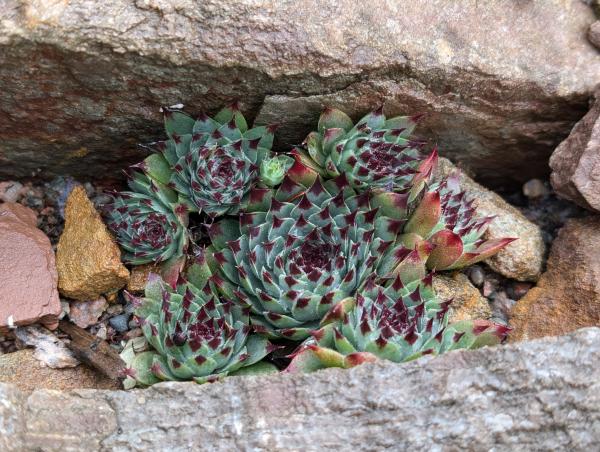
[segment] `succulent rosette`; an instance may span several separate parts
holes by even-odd
[[[474,348],[501,343],[509,330],[507,327],[482,320],[459,322],[448,326],[448,312],[451,301],[439,302],[432,290],[432,274],[404,283],[408,275],[400,273],[390,282],[383,285],[371,277],[362,290],[353,297],[343,300],[330,311],[321,322],[322,327],[312,333],[313,337],[300,346],[287,369],[288,372],[309,372],[328,367],[348,368],[366,362],[372,362],[382,359],[400,363],[429,354],[437,354],[456,349]]]
[[[152,179],[143,171],[144,163],[133,167],[128,174],[128,183],[132,191],[115,192],[111,195],[113,199],[111,203],[104,208],[107,214],[107,224],[114,234],[123,251],[123,260],[127,263],[138,265],[153,262],[157,263],[181,256],[184,252],[188,244],[187,222],[187,206],[181,202],[176,192],[157,181]]]
[[[424,194],[421,200],[404,229],[403,241],[406,246],[412,247],[421,240],[426,240],[434,247],[427,261],[427,267],[438,270],[447,270],[461,268],[483,260],[493,255],[516,239],[512,238],[506,238],[486,240],[483,236],[489,224],[495,217],[478,217],[476,209],[476,200],[469,197],[466,192],[460,189],[458,174],[453,174],[433,185]]]
[[[238,288],[237,295],[252,306],[252,323],[266,334],[297,340],[305,339],[329,309],[337,302],[354,294],[368,276],[374,273],[384,275],[393,271],[405,249],[395,243],[403,224],[405,197],[394,194],[358,194],[343,176],[324,182],[319,176],[310,183],[304,178],[304,184],[293,183],[288,177],[274,195],[271,190],[254,190],[247,209],[238,220],[226,219],[213,224],[209,232],[215,250],[214,260],[225,278]],[[401,196],[404,204],[395,198]]]
[[[244,374],[255,368],[262,374],[267,366],[276,371],[274,366],[259,361],[274,349],[264,336],[253,334],[248,323],[248,307],[235,301],[227,296],[218,277],[212,275],[203,261],[195,261],[189,275],[190,281],[181,278],[174,289],[155,274],[150,277],[143,299],[128,295],[136,308],[134,313],[148,342],[154,350],[135,355],[126,374],[146,386],[162,380],[193,380],[199,383],[214,381],[237,372],[244,368]]]
[[[302,147],[296,148],[293,153],[297,163],[324,177],[336,177],[344,173],[351,185],[359,190],[374,189],[396,192],[404,192],[408,190],[420,190],[423,186],[412,183],[416,174],[424,172],[425,155],[422,151],[423,142],[411,138],[411,134],[421,116],[401,116],[387,119],[380,108],[365,116],[355,125],[349,116],[337,109],[326,108],[319,118],[318,130],[310,133],[305,140]]]
[[[237,103],[218,112],[213,118],[203,114],[196,120],[182,111],[164,107],[164,119],[168,140],[151,144],[152,149],[158,151],[162,158],[152,161],[151,174],[183,195],[188,201],[191,210],[204,212],[213,217],[229,214],[234,216],[246,204],[249,191],[258,184],[272,186],[281,182],[286,171],[293,163],[293,158],[283,155],[275,156],[271,149],[276,126],[261,126],[249,129],[245,119],[239,110]],[[169,178],[164,180],[168,170]]]

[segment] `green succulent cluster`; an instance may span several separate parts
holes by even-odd
[[[508,332],[507,327],[482,320],[448,324],[449,300],[438,300],[432,286],[433,270],[455,269],[485,259],[513,240],[486,241],[483,235],[491,219],[477,217],[475,204],[459,186],[457,175],[434,181],[438,150],[425,153],[425,143],[410,136],[421,116],[386,117],[380,108],[355,123],[343,112],[328,107],[321,116],[316,130],[288,155],[271,152],[275,127],[259,126],[250,129],[236,104],[220,111],[216,116],[193,118],[178,110],[164,109],[167,140],[150,145],[157,152],[135,167],[129,183],[133,191],[115,194],[108,221],[125,253],[125,258],[132,264],[180,259],[175,274],[171,269],[168,277],[152,276],[142,297],[129,295],[150,350],[127,354],[128,380],[146,385],[162,380],[194,380],[201,383],[240,373],[276,371],[275,367],[263,360],[281,341],[298,343],[287,372],[306,372],[330,366],[347,367],[380,359],[402,362],[459,348],[473,348],[500,342]],[[190,236],[186,229],[189,215],[207,215],[207,243],[182,270]]]

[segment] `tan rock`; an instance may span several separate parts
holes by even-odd
[[[549,164],[552,169],[551,182],[555,190],[559,195],[576,203],[583,207],[593,210],[600,211],[600,86],[595,92],[595,101],[590,110],[573,128],[569,135],[556,149],[552,155]]]
[[[73,189],[67,200],[65,211],[65,228],[60,238],[57,250],[57,265],[59,277],[59,290],[64,296],[78,300],[91,300],[98,299],[100,295],[123,287],[128,282],[129,272],[121,262],[120,257],[120,250],[109,233],[100,216],[88,198],[83,187],[79,187]]]
[[[22,390],[28,392],[40,389],[48,389],[61,390],[85,388],[104,389],[119,389],[119,383],[106,377],[99,373],[83,365],[71,368],[54,369],[43,365],[35,358],[33,349],[25,349],[12,353],[0,355],[0,383],[12,383]]]
[[[161,270],[154,264],[145,264],[147,265],[134,266],[131,271],[131,276],[127,286],[127,290],[131,292],[138,293],[144,291],[147,280],[150,273],[157,273]]]
[[[57,287],[58,278],[55,263],[55,257],[48,237],[36,227],[36,215],[31,209],[12,203],[0,204],[0,330],[13,325],[26,325],[38,322],[44,323],[49,327],[54,327],[61,310]]]
[[[600,326],[600,253],[600,217],[571,220],[562,228],[553,244],[548,263],[548,268],[539,281],[537,287],[531,289],[512,309],[510,322],[514,329],[509,337],[511,341],[527,340],[549,335],[561,335],[586,326]]]
[[[461,171],[460,180],[461,186],[471,198],[476,199],[477,211],[480,216],[496,216],[484,236],[487,239],[497,239],[505,237],[514,237],[519,238],[498,253],[484,261],[495,271],[508,278],[516,279],[520,281],[537,281],[541,273],[545,251],[545,246],[540,228],[525,217],[520,211],[503,200],[500,196],[477,183]],[[438,171],[441,176],[447,175],[458,169],[448,160],[441,157]]]
[[[481,295],[478,289],[473,286],[466,275],[462,273],[457,273],[453,275],[436,275],[433,280],[434,288],[440,299],[441,300],[454,299],[450,309],[449,322],[451,323],[464,320],[489,319],[492,314],[490,306],[486,298]]]

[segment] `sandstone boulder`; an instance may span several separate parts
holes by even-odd
[[[600,252],[600,216],[591,218],[570,220],[561,230],[552,247],[547,266],[547,270],[540,279],[537,286],[529,291],[512,309],[510,322],[514,330],[508,338],[513,341],[526,340],[544,336],[564,334],[586,326],[600,326]]]
[[[559,195],[571,200],[584,207],[590,209],[600,211],[600,85],[595,93],[595,100],[590,110],[581,121],[577,123],[566,140],[561,143],[554,152],[550,160],[550,165],[553,171],[551,178],[552,185]]]
[[[120,289],[128,282],[129,272],[120,261],[121,252],[119,248],[108,231],[100,216],[87,196],[84,187],[78,186],[72,190],[68,197],[65,209],[65,226],[60,238],[57,248],[57,265],[59,277],[59,290],[64,296],[77,300],[97,300],[101,294]]]
[[[54,328],[61,310],[57,287],[58,278],[55,263],[55,257],[48,237],[40,230],[36,228],[37,219],[35,213],[30,209],[18,204],[6,203],[0,205],[0,329],[18,325],[25,325],[40,322]]]
[[[104,179],[143,157],[135,144],[164,137],[158,107],[182,102],[193,112],[214,111],[230,100],[241,99],[245,113],[261,122],[281,123],[277,146],[284,151],[301,140],[316,124],[324,104],[343,108],[356,118],[384,102],[386,114],[427,112],[428,116],[417,132],[438,143],[448,156],[474,169],[487,185],[521,182],[547,173],[546,159],[587,108],[587,101],[600,72],[600,58],[584,34],[595,18],[591,8],[580,1],[532,0],[526,2],[425,0],[410,1],[376,0],[370,2],[302,0],[285,2],[237,0],[228,1],[154,0],[68,1],[0,0],[0,79],[4,81],[0,112],[4,125],[0,131],[0,176],[22,177],[40,169],[42,175],[68,174],[74,177]]]

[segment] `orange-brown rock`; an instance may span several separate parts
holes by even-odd
[[[0,330],[12,325],[25,325],[40,322],[50,327],[55,325],[61,309],[57,288],[57,274],[54,254],[49,240],[43,232],[36,228],[36,215],[32,210],[17,204],[5,203],[0,205]]]
[[[553,244],[548,262],[548,269],[541,277],[536,288],[532,289],[516,304],[511,313],[511,326],[515,329],[509,338],[513,341],[533,339],[544,336],[561,335],[583,327],[600,325],[600,217],[590,217],[588,218],[570,220],[560,232]]]
[[[119,383],[82,364],[71,368],[54,369],[43,365],[34,355],[33,349],[25,349],[12,353],[0,355],[0,382],[13,384],[22,390],[28,392],[39,389],[46,389],[63,390],[84,388],[107,389],[119,389]]]
[[[73,189],[68,198],[65,209],[65,228],[60,238],[57,250],[57,265],[59,277],[59,290],[64,296],[78,300],[91,300],[98,299],[100,295],[123,287],[129,279],[129,271],[122,265],[120,257],[120,250],[109,233],[100,216],[87,196],[84,188],[79,186]]]
[[[481,295],[478,289],[473,286],[466,275],[459,273],[452,275],[436,275],[433,280],[434,288],[440,300],[446,300],[453,299],[450,310],[449,317],[449,323],[466,320],[485,319],[489,319],[492,314],[490,306],[486,298]]]
[[[160,270],[158,266],[154,264],[147,264],[133,267],[131,271],[131,276],[127,286],[127,290],[131,292],[143,292],[147,281],[147,279],[150,273],[159,273]]]

